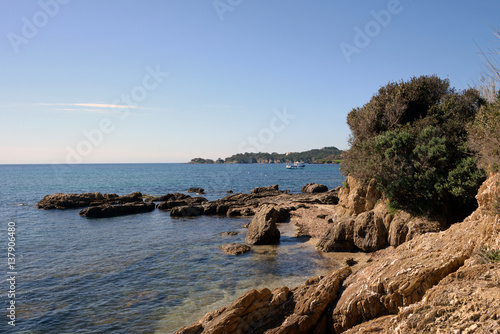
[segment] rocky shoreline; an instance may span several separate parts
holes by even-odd
[[[212,333],[487,333],[500,333],[500,264],[484,255],[488,252],[500,249],[500,213],[497,207],[500,200],[500,174],[493,174],[484,182],[477,195],[478,207],[465,221],[449,226],[445,221],[434,221],[411,215],[403,211],[389,212],[385,201],[373,183],[362,185],[349,176],[344,186],[330,191],[319,185],[306,185],[299,195],[280,190],[277,185],[255,189],[249,194],[232,194],[215,201],[209,201],[200,196],[191,196],[179,193],[156,197],[143,196],[139,193],[122,196],[111,194],[56,194],[47,196],[37,204],[40,209],[59,209],[88,207],[79,213],[91,218],[87,210],[109,215],[110,207],[123,214],[144,212],[156,208],[167,211],[174,217],[184,217],[214,214],[230,216],[255,216],[248,227],[246,245],[230,244],[220,247],[228,254],[238,255],[250,251],[253,244],[279,244],[279,231],[275,224],[287,221],[297,227],[296,236],[309,236],[321,252],[364,252],[368,260],[353,266],[357,261],[346,259],[349,264],[324,276],[313,277],[300,287],[251,290],[230,305],[209,313],[195,323],[176,332],[185,334]],[[138,207],[138,212],[129,212],[122,207]]]

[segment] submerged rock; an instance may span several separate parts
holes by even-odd
[[[231,255],[238,255],[246,253],[252,250],[249,246],[242,244],[232,243],[230,244],[226,244],[221,246],[222,251],[226,254]]]
[[[106,204],[98,206],[94,206],[80,211],[79,215],[91,218],[107,218],[126,215],[150,212],[155,209],[155,205],[152,203],[134,202],[136,203],[128,203],[120,205],[112,205]]]
[[[190,193],[205,194],[205,192],[203,188],[190,188],[186,191]]]
[[[274,205],[264,204],[259,209],[249,226],[245,241],[247,244],[256,245],[269,245],[278,244],[280,239],[280,232],[277,227],[276,223],[278,219],[279,212],[276,210]]]

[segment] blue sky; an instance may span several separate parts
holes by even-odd
[[[452,86],[462,89],[477,82],[484,68],[475,43],[485,50],[499,45],[492,32],[500,26],[500,4],[499,0],[469,1],[392,0],[388,1],[220,0],[105,0],[0,0],[0,163],[188,162],[192,157],[219,158],[246,151],[285,152],[332,146],[348,149],[349,130],[345,120],[350,109],[364,105],[380,87],[391,81],[407,80],[413,76],[436,74],[451,81]]]

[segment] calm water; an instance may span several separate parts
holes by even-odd
[[[80,217],[77,210],[37,210],[36,203],[48,193],[113,192],[121,195],[140,190],[144,194],[163,195],[170,192],[182,192],[191,187],[203,187],[209,200],[224,197],[229,189],[235,192],[249,192],[253,187],[279,184],[281,189],[298,192],[305,183],[318,182],[333,188],[339,186],[343,180],[337,165],[309,165],[303,170],[286,170],[284,165],[107,164],[103,165],[53,166],[49,165],[0,165],[0,241],[4,256],[0,295],[3,309],[0,324],[0,333],[169,333],[196,320],[207,312],[233,301],[248,289],[302,284],[307,277],[326,272],[336,264],[324,258],[309,245],[292,237],[293,225],[280,224],[283,235],[281,245],[255,247],[252,253],[236,257],[224,255],[218,248],[221,244],[244,241],[245,231],[242,227],[249,219],[212,216],[172,219],[167,212],[154,211],[144,214],[96,220]],[[6,251],[8,244],[7,227],[9,222],[16,223],[16,327],[7,325],[8,292]],[[237,236],[225,237],[219,234],[228,231],[240,232]]]

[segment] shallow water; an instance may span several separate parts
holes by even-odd
[[[96,191],[117,193],[121,195],[137,191],[147,194],[161,195],[194,187],[204,187],[210,200],[223,197],[228,189],[238,192],[247,192],[257,186],[266,186],[278,183],[280,188],[298,192],[303,185],[309,182],[323,183],[332,188],[340,185],[343,180],[336,165],[309,165],[302,171],[288,171],[281,165],[233,165],[127,164],[123,165],[83,165],[70,167],[45,165],[23,166],[0,166],[0,215],[4,243],[7,247],[7,225],[9,221],[16,222],[16,327],[7,326],[7,319],[0,322],[0,332],[28,333],[169,333],[182,326],[190,324],[207,312],[227,304],[251,288],[300,285],[311,276],[328,271],[338,264],[324,257],[302,239],[293,238],[293,225],[281,224],[279,228],[284,233],[280,245],[254,247],[253,252],[234,257],[223,254],[218,247],[224,243],[243,242],[246,230],[242,227],[249,219],[212,216],[172,219],[168,213],[156,210],[150,213],[106,219],[87,219],[78,215],[79,210],[45,211],[36,209],[36,204],[45,194]],[[222,236],[221,232],[238,231],[237,236]],[[2,290],[2,303],[9,301]]]

